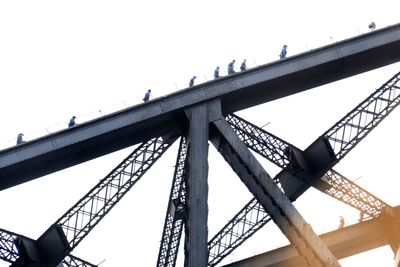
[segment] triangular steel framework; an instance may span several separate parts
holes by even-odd
[[[185,267],[200,267],[213,266],[221,260],[210,263],[210,242],[207,242],[208,190],[207,186],[208,166],[208,142],[210,141],[236,173],[256,199],[257,205],[251,200],[240,212],[255,211],[260,213],[259,219],[252,227],[256,230],[272,219],[298,251],[305,266],[340,266],[336,258],[297,211],[291,202],[312,186],[348,204],[358,197],[358,203],[352,202],[353,206],[365,212],[371,217],[375,217],[383,213],[392,214],[390,207],[369,193],[330,168],[341,159],[400,103],[400,73],[398,73],[313,143],[304,152],[249,123],[244,127],[235,128],[234,119],[247,123],[242,119],[230,113],[226,119],[222,111],[220,98],[204,101],[184,108],[186,122],[182,123],[180,131],[154,137],[143,142],[125,159],[36,240],[30,239],[4,230],[1,244],[10,245],[15,254],[11,255],[2,246],[0,250],[2,259],[10,262],[15,267],[52,267],[64,264],[71,266],[94,266],[89,263],[79,259],[65,263],[65,257],[73,258],[70,253],[132,187],[180,136],[181,140],[164,230],[157,266],[175,266],[180,237],[185,226]],[[284,169],[273,180],[256,159],[249,149],[261,154]],[[392,247],[399,247],[399,233],[395,230],[396,239]],[[262,139],[262,134],[267,135],[268,142]],[[261,135],[249,136],[258,131]],[[395,249],[396,255],[400,254],[399,249]],[[253,129],[246,132],[250,124]],[[254,233],[244,235],[249,237]],[[263,144],[269,148],[262,148]]]

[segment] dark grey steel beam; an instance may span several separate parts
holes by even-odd
[[[235,133],[229,125],[224,119],[213,121],[214,129],[212,141],[214,145],[238,175],[250,191],[268,213],[272,219],[302,256],[309,266],[340,266],[336,259],[326,246],[319,238],[298,212],[291,202],[277,186],[272,179]]]
[[[341,259],[347,257],[390,244],[392,234],[388,226],[389,221],[387,217],[381,216],[383,217],[376,218],[324,234],[319,237],[327,244],[327,245],[337,259]],[[301,267],[306,266],[292,245],[286,246],[251,257],[226,265],[226,267]]]
[[[156,99],[145,104],[140,104],[86,123],[26,143],[22,145],[0,151],[0,190],[10,187],[100,156],[172,131],[179,131],[184,116],[182,111],[189,106],[218,97],[221,101],[222,113],[227,114],[296,93],[393,63],[400,60],[400,23],[380,30],[375,31],[317,49],[282,60],[273,62],[250,70],[209,82]]]
[[[189,121],[188,146],[188,167],[186,209],[185,240],[185,267],[206,267],[208,262],[207,238],[208,238],[207,224],[208,216],[208,184],[207,180],[208,174],[208,146],[209,128],[208,109],[207,104],[202,104],[188,109],[187,114]]]

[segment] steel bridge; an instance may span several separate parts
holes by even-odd
[[[296,266],[339,266],[340,246],[350,246],[346,255],[389,243],[394,251],[396,266],[400,266],[398,211],[332,168],[398,106],[400,99],[400,73],[384,78],[380,87],[373,90],[369,96],[303,150],[234,114],[236,112],[400,61],[400,23],[285,59],[267,64],[170,94],[58,132],[0,151],[0,189],[4,190],[54,172],[136,144],[136,149],[57,220],[36,240],[8,230],[0,230],[0,258],[14,266],[44,267],[65,266],[96,266],[87,259],[80,259],[71,253],[105,216],[144,175],[174,142],[180,142],[157,262],[157,266],[175,266],[183,230],[185,266],[196,267],[215,266],[269,222],[276,224],[291,243],[289,254],[296,256]],[[382,229],[368,247],[357,241],[345,239],[340,233],[334,234],[336,247],[324,237],[319,237],[296,209],[292,203],[311,187],[366,214],[365,221],[354,227],[353,232],[371,231],[371,226],[363,227],[375,223],[375,229]],[[208,240],[208,182],[208,143],[215,147],[253,196],[214,237]],[[252,153],[257,153],[281,169],[278,175],[272,178]],[[242,265],[238,262],[236,266],[257,266],[268,261],[268,255],[264,259]],[[260,266],[292,266],[281,262]],[[283,248],[277,252],[283,259],[288,251]]]

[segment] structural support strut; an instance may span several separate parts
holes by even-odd
[[[187,110],[187,115],[189,119],[188,150],[188,156],[187,199],[187,211],[185,243],[185,267],[206,267],[208,262],[207,240],[208,236],[207,224],[208,214],[208,206],[207,202],[208,196],[208,185],[207,181],[208,173],[208,134],[209,130],[208,107],[205,103],[191,108]]]
[[[290,201],[277,186],[251,153],[233,131],[229,125],[223,118],[213,122],[215,133],[212,139],[214,145],[246,185],[250,191],[261,204],[277,225],[303,257],[307,265],[312,266],[340,266],[337,260],[322,241],[318,237],[311,228],[297,211]]]

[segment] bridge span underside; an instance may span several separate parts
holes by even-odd
[[[390,245],[393,240],[393,233],[391,230],[391,222],[389,218],[385,216],[356,224],[321,235],[320,237],[338,260],[386,245]],[[305,262],[299,255],[297,251],[291,244],[280,248],[245,259],[224,266],[227,267],[297,267],[306,266]]]
[[[5,189],[115,151],[144,141],[156,136],[165,135],[176,135],[180,134],[181,125],[187,121],[183,110],[189,106],[214,99],[220,99],[222,112],[224,115],[293,94],[390,64],[400,60],[400,23],[380,30],[375,31],[294,56],[287,59],[266,64],[252,69],[195,86],[189,89],[181,90],[169,95],[155,99],[145,104],[140,104],[59,132],[33,140],[24,144],[0,151],[0,190]]]

